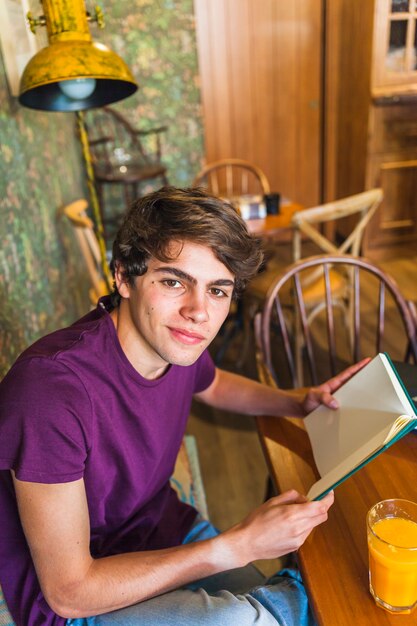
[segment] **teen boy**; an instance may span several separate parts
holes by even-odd
[[[42,338],[22,354],[1,384],[0,444],[0,581],[9,607],[18,626],[85,624],[103,625],[220,624],[305,624],[310,618],[304,590],[297,573],[286,572],[264,581],[250,564],[253,560],[275,558],[297,549],[315,526],[325,521],[334,495],[312,503],[293,490],[267,501],[237,525],[219,534],[190,507],[179,502],[169,484],[193,397],[209,405],[239,413],[304,416],[320,403],[334,407],[333,393],[360,365],[315,389],[289,391],[276,390],[214,367],[207,349],[226,318],[232,300],[258,270],[262,257],[257,243],[248,235],[245,224],[228,204],[199,190],[165,188],[135,202],[120,229],[113,248],[114,294],[101,300],[96,309],[69,327]]]

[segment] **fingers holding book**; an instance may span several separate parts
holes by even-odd
[[[366,365],[370,362],[371,358],[365,358],[344,370],[318,387],[313,387],[309,389],[304,399],[303,406],[306,416],[320,405],[323,405],[332,409],[337,409],[339,405],[337,400],[331,395],[350,379]]]
[[[256,509],[241,522],[225,533],[234,536],[233,543],[237,542],[246,554],[245,562],[249,563],[256,560],[276,558],[299,549],[314,528],[327,520],[328,510],[333,503],[334,497],[332,492],[319,501],[309,502],[306,497],[294,490],[290,490],[265,502]]]

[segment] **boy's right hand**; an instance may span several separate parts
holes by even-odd
[[[225,564],[225,569],[229,569],[243,566],[255,560],[276,558],[298,549],[304,542],[314,527],[327,520],[328,510],[333,503],[334,497],[333,491],[319,501],[309,501],[295,490],[291,490],[272,498],[264,503],[247,516],[244,520],[223,533],[218,537],[219,557],[229,559],[233,562]]]

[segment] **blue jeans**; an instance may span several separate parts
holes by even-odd
[[[67,620],[67,626],[237,626],[304,626],[314,626],[315,622],[308,605],[308,601],[299,571],[295,568],[286,568],[267,580],[253,565],[220,573],[192,583],[183,588],[178,589],[120,610],[88,618]],[[211,523],[199,518],[183,541],[187,543],[212,538],[219,533]]]

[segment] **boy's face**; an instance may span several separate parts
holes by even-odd
[[[149,260],[147,273],[137,278],[133,287],[121,282],[120,272],[116,272],[116,282],[122,299],[119,309],[117,324],[118,336],[126,355],[136,369],[145,377],[154,378],[162,374],[168,364],[188,365],[193,364],[217,334],[229,311],[234,285],[234,276],[216,257],[211,249],[205,246],[189,242],[182,243],[173,242],[169,251],[172,261],[162,262],[155,259]],[[116,323],[116,311],[111,314]]]

